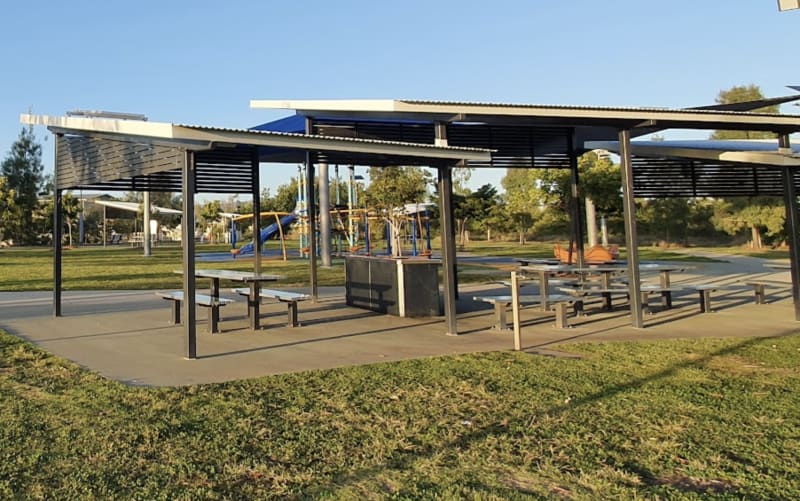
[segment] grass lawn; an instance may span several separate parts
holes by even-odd
[[[125,246],[104,247],[80,247],[64,251],[62,275],[64,290],[103,290],[107,289],[128,290],[181,288],[181,276],[172,272],[182,267],[181,247],[175,246],[165,246],[154,248],[150,257],[143,257],[141,248],[133,248]],[[8,291],[27,290],[52,290],[52,250],[45,247],[0,249],[0,290]],[[270,257],[262,260],[262,268],[265,272],[285,275],[287,279],[281,281],[281,286],[300,286],[308,283],[309,269],[307,260],[296,259],[285,262],[278,258]],[[344,268],[341,260],[336,260],[331,268],[318,268],[319,285],[341,285],[344,281]],[[253,270],[252,256],[220,263],[200,261],[196,263],[197,268],[222,268],[238,270]],[[225,246],[198,245],[197,253],[212,252],[226,252],[230,248]],[[223,286],[242,285],[230,283],[226,284],[223,280]]]
[[[249,499],[296,497],[350,499],[391,497],[397,499],[655,498],[800,499],[800,337],[568,345],[583,359],[553,358],[506,352],[409,361],[280,376],[224,384],[166,388],[130,387],[106,380],[0,331],[0,498]]]
[[[177,246],[163,246],[154,248],[150,258],[143,257],[141,249],[124,246],[80,247],[64,251],[62,275],[64,290],[131,290],[181,288],[181,277],[172,271],[181,268],[181,249]],[[46,247],[0,249],[0,291],[21,291],[52,290],[52,250]],[[521,246],[513,242],[472,242],[465,250],[476,255],[518,257],[552,257],[552,244],[535,242]],[[280,284],[287,287],[308,285],[309,269],[307,260],[295,258],[285,262],[273,256],[263,260],[262,265],[265,272],[287,276]],[[458,265],[460,283],[488,281],[504,277],[513,266],[482,265],[478,263],[462,264]],[[344,284],[343,258],[334,258],[332,268],[318,267],[319,286],[340,286]],[[714,261],[712,259],[649,248],[641,248],[640,259],[648,260]],[[197,268],[218,268],[252,270],[252,256],[230,261],[219,262],[197,261]],[[229,247],[222,245],[198,245],[197,253],[214,252],[227,252]],[[276,242],[268,242],[269,246],[277,249]],[[222,283],[223,287],[236,284]]]

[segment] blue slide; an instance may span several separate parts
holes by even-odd
[[[278,223],[273,223],[270,225],[261,229],[260,238],[262,244],[268,240],[278,234]],[[295,213],[291,213],[280,218],[280,225],[282,229],[286,229],[297,219],[297,215]],[[254,249],[253,243],[251,242],[238,249],[233,254],[238,255],[253,253]]]

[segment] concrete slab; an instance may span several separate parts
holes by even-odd
[[[462,286],[459,307],[459,336],[445,336],[444,318],[410,319],[388,316],[345,306],[343,288],[323,288],[320,303],[300,303],[299,314],[303,327],[286,328],[286,306],[279,303],[264,303],[264,328],[256,333],[248,328],[245,305],[241,300],[221,310],[220,334],[205,333],[205,310],[198,309],[198,360],[186,360],[182,327],[169,325],[169,304],[149,291],[80,291],[64,293],[63,317],[52,318],[51,293],[0,292],[0,327],[109,378],[136,385],[179,385],[218,382],[276,374],[462,353],[513,349],[512,333],[492,331],[493,315],[490,305],[470,301],[473,294],[506,294],[508,289],[497,285]],[[787,272],[776,272],[748,259],[733,258],[728,263],[692,264],[693,268],[673,277],[673,283],[715,283],[723,287],[713,295],[714,313],[700,314],[696,292],[675,295],[673,308],[646,316],[644,329],[633,329],[624,302],[615,311],[603,312],[590,303],[587,317],[571,318],[573,329],[555,329],[553,314],[530,308],[522,309],[523,347],[530,352],[547,353],[557,344],[573,342],[732,336],[779,336],[800,333],[800,323],[795,321]],[[767,290],[769,304],[754,305],[752,289],[743,283],[755,276],[770,279],[779,285]]]

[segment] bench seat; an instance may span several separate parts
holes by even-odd
[[[512,295],[493,295],[491,296],[474,296],[473,300],[492,304],[494,306],[495,318],[495,325],[492,327],[498,330],[508,330],[507,317],[507,309],[512,303]],[[571,296],[560,294],[548,295],[546,299],[550,309],[556,311],[556,327],[561,328],[569,327],[566,316],[566,305],[581,301],[579,299]],[[519,295],[519,302],[521,306],[542,303],[542,295]]]
[[[208,331],[211,333],[217,333],[219,320],[219,308],[236,301],[225,298],[215,298],[209,295],[199,294],[195,294],[195,304],[209,309],[208,318]],[[178,325],[182,323],[181,318],[181,304],[184,300],[184,291],[168,291],[166,292],[156,292],[156,295],[166,300],[172,301],[172,323]]]
[[[272,289],[260,289],[259,294],[259,298],[276,299],[281,302],[287,303],[288,320],[287,325],[290,327],[296,327],[300,326],[297,313],[297,303],[312,298],[307,294],[288,291],[284,291]],[[250,293],[250,289],[246,288],[236,288],[231,291],[249,298]]]
[[[649,309],[649,296],[653,293],[660,293],[664,309],[672,309],[672,293],[686,290],[685,286],[676,285],[665,287],[658,284],[641,284],[640,289],[643,305]]]
[[[697,291],[699,294],[699,303],[701,312],[706,313],[712,312],[711,305],[711,293],[723,287],[713,284],[690,284],[685,286],[687,289]]]
[[[753,288],[755,304],[767,304],[766,291],[767,287],[779,289],[791,288],[791,284],[789,283],[773,281],[769,281],[751,280],[744,283]]]
[[[587,296],[596,295],[602,296],[604,303],[603,308],[607,310],[612,310],[612,296],[619,295],[623,295],[628,296],[630,291],[626,288],[612,288],[590,287],[584,287],[582,288],[560,288],[560,290],[576,298],[583,298]],[[583,300],[579,303],[576,302],[576,314],[583,314]]]

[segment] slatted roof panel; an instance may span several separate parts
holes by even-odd
[[[726,197],[783,196],[784,192],[781,169],[752,164],[738,164],[691,159],[640,157],[632,157],[634,196],[643,198],[696,197]],[[794,172],[795,189],[800,191],[800,177]]]
[[[466,147],[493,150],[490,159],[485,161],[473,160],[469,162],[470,167],[509,168],[561,168],[569,166],[567,156],[563,153],[568,150],[568,137],[573,134],[573,128],[557,127],[509,126],[485,124],[469,124],[454,122],[446,125],[448,144],[453,147]],[[332,119],[315,119],[313,123],[314,131],[318,135],[356,138],[424,144],[431,144],[435,142],[435,132],[433,123],[402,120],[398,121]],[[335,155],[328,154],[316,156],[319,160],[337,164]],[[424,165],[413,159],[406,165]],[[258,127],[269,127],[268,123]]]
[[[185,162],[185,153],[182,149],[153,144],[149,144],[79,135],[57,135],[56,181],[58,189],[90,189],[114,191],[180,192],[183,188],[181,171]],[[252,182],[253,148],[229,148],[222,147],[196,153],[196,193],[252,193]]]

